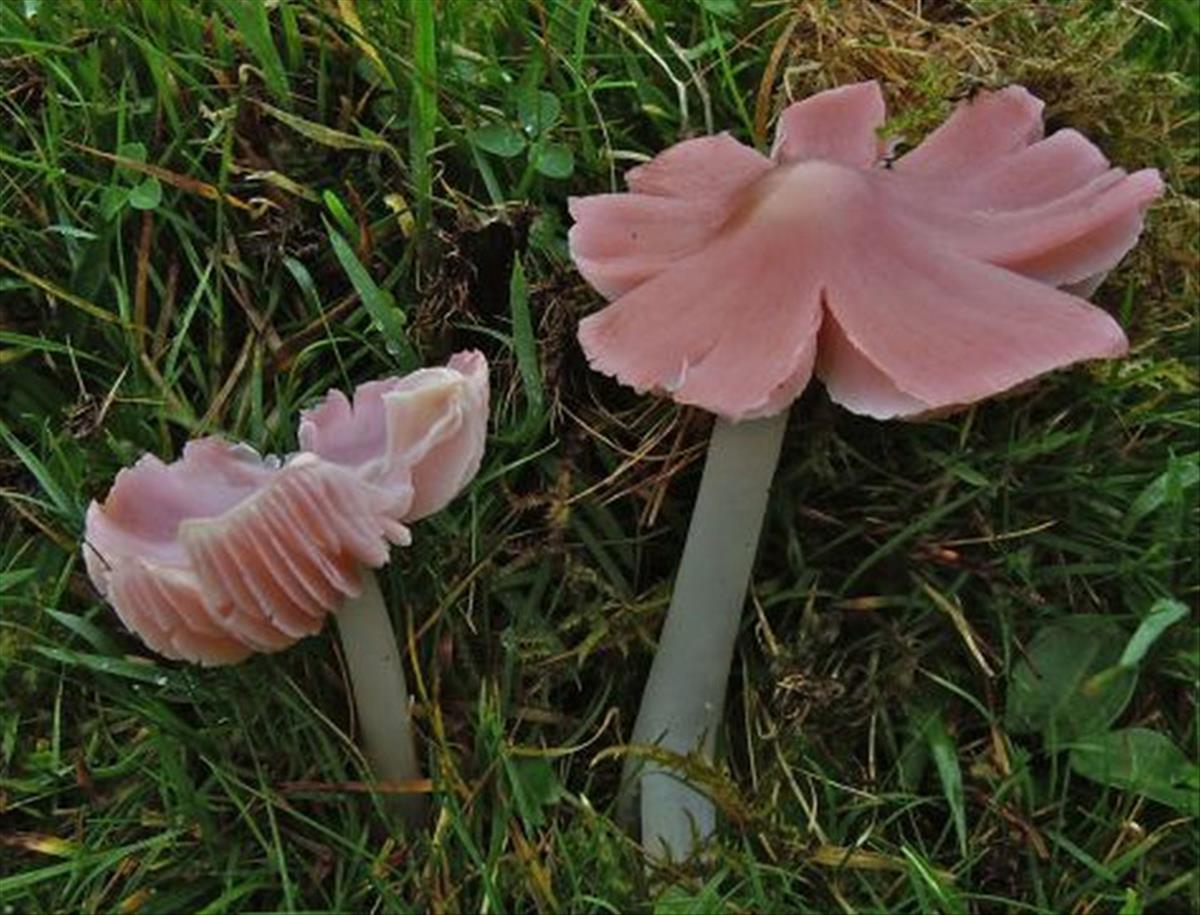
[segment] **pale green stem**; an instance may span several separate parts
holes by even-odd
[[[735,423],[716,420],[673,594],[631,739],[634,744],[655,744],[681,756],[697,752],[708,761],[713,758],[737,633],[787,419],[787,411],[772,417]],[[710,798],[684,781],[681,773],[631,756],[627,759],[617,811],[624,823],[633,823],[640,799],[642,845],[649,856],[685,859],[715,830],[715,808]]]
[[[413,733],[411,704],[403,671],[402,656],[375,574],[366,568],[362,572],[362,593],[356,598],[347,601],[335,615],[352,686],[364,752],[375,780],[382,782],[412,782],[421,778]],[[412,824],[420,818],[424,805],[420,794],[394,794],[386,804]]]

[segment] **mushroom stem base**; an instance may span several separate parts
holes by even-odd
[[[632,736],[633,744],[654,745],[679,755],[696,754],[708,762],[713,758],[737,633],[787,419],[786,411],[775,416],[733,424],[720,419],[716,421],[671,601]],[[634,825],[640,801],[641,843],[650,857],[686,858],[715,830],[715,808],[709,797],[685,781],[683,773],[632,755],[627,758],[617,814],[628,827]]]
[[[335,615],[353,691],[364,752],[376,781],[392,783],[415,782],[421,778],[414,740],[410,699],[403,670],[402,657],[375,573],[364,569],[362,573],[362,594],[348,601]],[[391,794],[386,806],[412,824],[419,820],[424,808],[423,797],[415,794]]]

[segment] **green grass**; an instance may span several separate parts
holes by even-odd
[[[1200,383],[1197,18],[1192,2],[1023,4],[1014,0],[924,3],[924,22],[904,3],[743,4],[729,0],[440,0],[436,17],[422,0],[152,3],[130,0],[0,0],[0,912],[447,911],[1176,912],[1200,909],[1197,753]],[[970,86],[1021,80],[1047,100],[1051,125],[1083,129],[1120,165],[1163,168],[1171,190],[1151,214],[1142,244],[1097,295],[1129,328],[1131,358],[1057,374],[1029,391],[929,425],[877,424],[833,407],[817,385],[795,406],[735,665],[723,770],[710,772],[725,814],[718,845],[704,861],[651,873],[607,815],[698,480],[706,417],[629,393],[588,371],[572,334],[597,301],[565,258],[566,195],[620,187],[620,171],[682,136],[722,128],[765,144],[772,116],[788,97],[863,76],[883,79],[902,130],[920,135]],[[173,457],[190,436],[221,432],[274,452],[294,448],[297,411],[329,388],[439,360],[465,346],[483,347],[494,364],[494,413],[487,461],[470,493],[419,527],[384,575],[398,627],[416,640],[418,720],[435,793],[427,831],[393,832],[354,751],[344,677],[332,633],[233,668],[203,671],[151,659],[92,592],[78,558],[84,508],[141,452]],[[1052,676],[1033,677],[1028,657],[1053,660]]]

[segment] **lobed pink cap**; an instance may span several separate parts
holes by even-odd
[[[613,303],[581,322],[578,336],[592,367],[640,390],[653,390],[735,421],[784,411],[817,374],[833,399],[852,410],[879,418],[914,417],[979,401],[1050,370],[1087,359],[1118,356],[1128,348],[1124,332],[1110,316],[1071,292],[1088,291],[1136,244],[1145,208],[1164,188],[1153,168],[1126,175],[1077,132],[1064,129],[1043,140],[1042,103],[1020,86],[982,94],[962,105],[920,145],[891,164],[880,136],[886,108],[877,82],[864,82],[823,92],[791,106],[780,115],[771,159],[723,134],[683,141],[627,174],[629,192],[571,199],[570,251],[583,276]]]
[[[424,368],[402,377],[369,382],[356,388],[352,404],[340,391],[331,391],[320,405],[302,414],[298,436],[301,448],[335,463],[354,468],[361,477],[377,485],[407,487],[411,479],[412,501],[402,518],[410,522],[440,511],[476,475],[482,459],[487,425],[489,392],[487,363],[481,352],[469,351],[456,354],[445,367]]]

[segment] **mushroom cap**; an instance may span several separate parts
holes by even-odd
[[[302,414],[298,437],[302,448],[328,461],[354,468],[360,476],[378,486],[412,487],[413,496],[402,520],[415,521],[441,510],[476,475],[482,459],[487,426],[489,393],[487,361],[479,351],[464,351],[453,356],[446,366],[420,369],[404,377],[369,382],[356,388],[352,403],[340,391],[331,391],[318,406]]]
[[[1127,175],[1075,130],[1061,130],[1043,139],[1042,103],[1018,85],[976,96],[909,153],[890,163],[880,133],[886,110],[878,83],[864,82],[823,92],[788,107],[780,116],[770,159],[724,134],[682,141],[627,174],[629,192],[571,199],[570,251],[583,276],[612,303],[580,323],[579,338],[592,367],[640,390],[654,390],[736,421],[786,410],[816,373],[834,400],[856,412],[880,418],[920,416],[979,401],[1058,367],[1126,352],[1125,333],[1111,317],[1070,292],[1089,291],[1136,244],[1146,206],[1163,191],[1153,168]]]
[[[361,592],[360,569],[385,564],[392,544],[408,545],[411,535],[403,522],[436,511],[472,478],[481,460],[488,394],[486,361],[477,352],[456,355],[446,369],[421,370],[403,378],[367,383],[355,395],[355,412],[346,426],[312,427],[329,458],[304,450],[284,462],[212,436],[187,443],[180,459],[168,465],[150,454],[120,472],[103,502],[93,502],[86,513],[84,560],[92,581],[127,627],[163,656],[210,665],[234,663],[257,651],[274,652],[320,630],[327,615]],[[435,398],[429,391],[459,393]],[[371,423],[387,430],[375,436]]]

